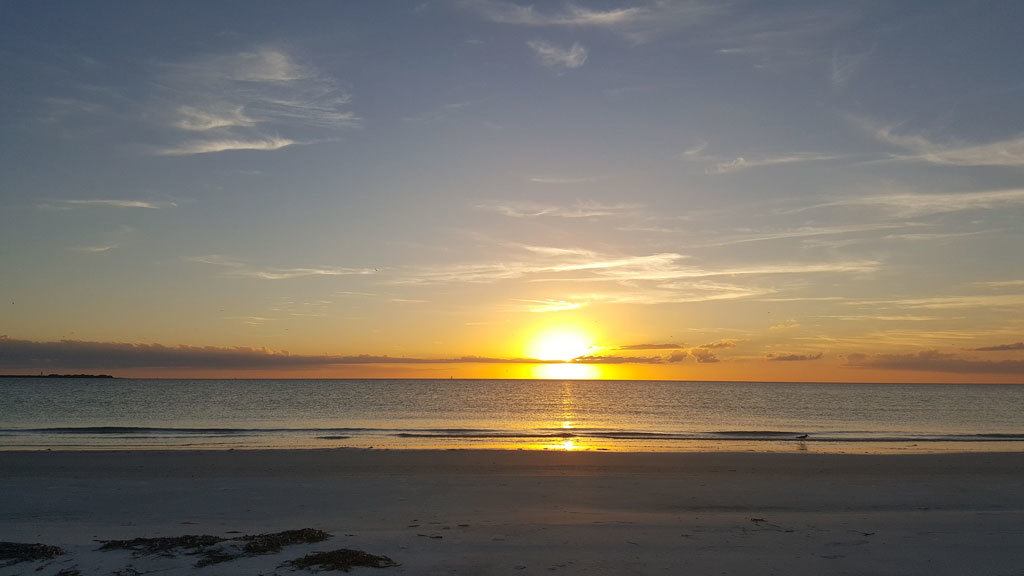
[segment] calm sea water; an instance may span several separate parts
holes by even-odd
[[[782,449],[845,450],[858,445],[876,451],[899,449],[1024,450],[1024,385],[904,385],[611,381],[412,380],[162,380],[0,379],[0,449],[51,448],[255,448],[259,447],[522,448],[601,450]]]

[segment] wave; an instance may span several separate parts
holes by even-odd
[[[164,439],[205,437],[311,436],[326,440],[339,440],[360,437],[382,436],[411,439],[493,439],[516,440],[600,439],[609,440],[685,441],[748,441],[839,442],[981,442],[1024,441],[1024,433],[975,433],[953,434],[904,432],[741,430],[670,432],[589,428],[540,428],[524,430],[467,428],[375,428],[353,427],[276,428],[186,427],[85,426],[81,427],[7,428],[0,429],[0,437],[37,436],[89,436],[107,438],[155,438]]]

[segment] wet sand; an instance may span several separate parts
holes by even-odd
[[[133,574],[159,570],[158,574],[292,574],[282,563],[310,552],[349,548],[389,557],[402,565],[390,568],[355,568],[353,574],[430,574],[1021,574],[1024,570],[1024,453],[861,455],[798,453],[663,453],[655,454],[501,451],[389,451],[317,450],[164,452],[0,452],[0,541],[37,542],[60,546],[67,552],[51,561],[24,562],[0,569],[0,574],[53,574],[76,567],[82,574]],[[196,569],[194,555],[133,557],[129,551],[97,551],[97,540],[204,534],[226,537],[307,527],[322,529],[334,535],[324,542],[287,546],[278,553],[244,558]]]

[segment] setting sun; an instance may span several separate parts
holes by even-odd
[[[540,360],[553,361],[567,361],[593,353],[594,348],[590,337],[581,331],[570,329],[553,329],[539,334],[530,344],[528,348],[529,356]]]

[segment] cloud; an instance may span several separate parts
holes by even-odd
[[[733,348],[737,345],[737,341],[733,339],[723,339],[705,344],[700,345],[699,348],[708,349],[714,349]]]
[[[660,357],[645,357],[623,356],[600,356],[590,355],[588,356],[582,356],[571,360],[575,363],[592,364],[661,364],[666,361]]]
[[[531,27],[559,27],[605,29],[618,34],[633,42],[639,43],[648,41],[655,36],[668,30],[691,26],[718,12],[719,7],[711,3],[694,0],[672,1],[650,1],[641,5],[603,10],[583,7],[573,3],[561,4],[556,9],[538,10],[533,6],[498,0],[463,0],[462,4],[488,21],[501,24]]]
[[[156,149],[157,155],[182,156],[230,151],[270,151],[284,148],[302,141],[309,142],[323,141],[325,134],[357,125],[360,119],[349,109],[352,97],[337,81],[310,64],[301,62],[295,56],[280,48],[262,46],[246,51],[207,55],[192,60],[166,65],[155,83],[157,88],[152,96],[147,116],[163,118],[171,129],[191,135],[193,139]]]
[[[620,350],[673,350],[682,349],[685,347],[681,344],[669,343],[654,343],[650,344],[640,344],[620,346],[617,348]]]
[[[818,205],[814,207],[842,206],[853,207],[859,206],[884,208],[902,217],[922,216],[972,210],[987,209],[1024,204],[1024,189],[1011,189],[1009,190],[979,191],[955,193],[904,193],[876,195],[841,200]]]
[[[143,344],[65,340],[49,342],[23,340],[0,336],[0,369],[100,369],[109,370],[143,368],[232,369],[279,369],[378,364],[549,364],[562,362],[527,358],[507,358],[476,356],[459,356],[434,358],[375,355],[303,355],[261,348],[235,347],[166,346],[159,344]],[[631,363],[661,363],[661,358],[588,356],[574,359],[574,363],[588,364]],[[268,319],[260,317],[238,318],[246,323],[258,325]]]
[[[770,289],[711,280],[711,278],[731,276],[796,275],[828,273],[865,273],[877,270],[879,261],[845,261],[810,263],[759,264],[713,269],[683,264],[689,257],[676,253],[616,256],[588,251],[555,250],[533,247],[538,259],[505,259],[494,262],[440,265],[405,269],[394,282],[400,284],[428,284],[458,282],[488,283],[504,280],[527,278],[532,282],[616,282],[632,290],[597,290],[590,292],[579,291],[564,300],[618,303],[692,302],[765,295],[774,291]]]
[[[581,67],[587,61],[588,51],[576,41],[568,48],[563,48],[541,40],[531,40],[526,43],[545,67],[573,69]]]
[[[772,293],[773,289],[741,286],[732,284],[703,282],[674,282],[647,287],[642,285],[622,290],[613,290],[571,293],[570,300],[588,304],[634,304],[641,305],[694,303],[742,299]],[[619,281],[633,286],[639,283],[631,281]]]
[[[648,13],[648,9],[635,7],[614,9],[605,11],[589,9],[570,4],[562,10],[555,12],[539,12],[532,5],[524,6],[510,2],[495,0],[478,0],[463,3],[476,11],[484,18],[497,23],[540,27],[551,26],[582,26],[605,27],[622,25],[635,21]]]
[[[823,353],[819,352],[812,354],[794,354],[790,353],[780,354],[770,354],[766,357],[768,361],[781,361],[790,362],[811,361],[820,359],[823,357]]]
[[[956,142],[945,144],[937,143],[922,135],[897,134],[892,126],[873,127],[872,134],[876,139],[886,144],[905,150],[906,154],[893,156],[895,160],[906,161],[919,161],[938,165],[957,166],[993,166],[1016,167],[1024,166],[1024,135],[1004,140],[980,144],[973,144]],[[869,122],[861,123],[872,128]]]
[[[689,355],[698,363],[717,363],[721,361],[716,354],[705,348],[694,348],[689,351]],[[680,358],[677,355],[676,358]]]
[[[1005,281],[992,281],[976,282],[973,284],[980,286],[991,288],[1009,288],[1024,287],[1024,280],[1007,280]]]
[[[596,202],[578,202],[574,205],[564,206],[527,202],[495,202],[477,205],[477,209],[486,211],[495,212],[513,218],[526,218],[549,217],[572,219],[600,218],[626,215],[636,210],[639,206],[627,204],[604,204]]]
[[[157,209],[177,206],[174,202],[160,201],[153,201],[126,199],[77,199],[75,200],[59,200],[38,204],[37,207],[44,209],[67,210],[79,208],[106,208],[129,209],[141,208],[142,209]]]
[[[566,311],[578,309],[586,305],[584,303],[565,301],[567,300],[557,300],[551,299],[547,300],[527,299],[517,299],[516,301],[526,304],[526,308],[529,312],[538,313],[544,313]]]
[[[590,258],[597,257],[597,253],[590,250],[575,248],[565,248],[533,245],[517,244],[516,246],[533,253],[545,256],[560,257],[564,257],[569,256]]]
[[[1024,306],[1024,294],[997,294],[993,295],[973,295],[898,299],[888,300],[873,300],[851,301],[847,304],[858,306],[871,306],[876,307],[880,305],[908,308],[937,309],[982,308],[990,307],[994,308],[1007,307],[1014,308]]]
[[[282,280],[306,277],[329,276],[368,275],[377,273],[378,269],[343,267],[257,267],[247,263],[230,259],[220,255],[206,255],[186,258],[188,261],[222,267],[226,269],[224,275],[271,280]]]
[[[109,244],[107,245],[79,246],[74,246],[69,249],[77,252],[97,254],[107,252],[117,247],[117,244]]]
[[[791,318],[775,324],[771,325],[768,329],[773,331],[788,330],[798,328],[801,326],[799,322]]]
[[[746,243],[802,238],[810,238],[828,236],[850,235],[885,230],[901,229],[920,225],[905,223],[873,223],[869,224],[861,224],[830,226],[809,226],[773,231],[756,232],[747,234],[743,234],[727,237],[719,241],[703,244],[703,246],[722,246]]]
[[[229,151],[256,150],[263,151],[270,151],[282,149],[297,144],[294,140],[277,137],[262,138],[245,140],[241,139],[199,140],[182,143],[178,146],[161,149],[157,154],[167,156],[183,156],[205,154]]]
[[[762,157],[749,160],[743,157],[738,157],[730,161],[720,162],[706,168],[705,173],[711,175],[727,174],[755,168],[783,165],[808,162],[834,160],[840,158],[840,156],[815,153],[794,153],[789,155]]]
[[[991,352],[996,351],[1013,351],[1024,350],[1024,342],[1016,342],[1013,343],[981,347],[973,349],[975,351]]]
[[[874,49],[854,54],[843,54],[834,49],[831,61],[830,74],[830,81],[833,89],[840,90],[846,87],[849,82],[867,58],[873,51]]]
[[[685,158],[704,159],[704,151],[708,148],[709,144],[707,141],[703,141],[685,150],[680,155]]]
[[[908,322],[932,321],[945,319],[943,317],[937,316],[909,315],[886,315],[869,314],[865,315],[822,315],[814,316],[814,318],[832,319],[846,321],[885,321]]]
[[[245,114],[243,106],[233,106],[222,111],[212,110],[204,110],[189,106],[180,106],[178,110],[178,119],[174,125],[182,130],[197,131],[205,131],[223,128],[253,126],[258,122]]]
[[[1004,360],[1000,361],[976,360],[934,350],[929,350],[916,353],[896,354],[878,354],[871,356],[860,354],[849,354],[848,359],[848,366],[862,368],[900,370],[965,374],[999,374],[1024,375],[1024,360]]]

